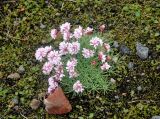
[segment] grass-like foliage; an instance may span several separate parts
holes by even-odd
[[[83,37],[79,40],[81,45],[80,52],[75,56],[78,62],[77,66],[76,67],[77,71],[79,75],[79,76],[73,79],[69,79],[68,76],[63,79],[61,83],[61,85],[63,88],[65,92],[72,92],[73,90],[72,86],[76,80],[79,80],[83,85],[86,92],[90,92],[94,93],[95,92],[100,91],[105,93],[111,89],[112,89],[112,84],[110,81],[110,77],[109,77],[115,67],[115,65],[111,60],[110,63],[111,67],[109,70],[105,71],[103,71],[100,69],[101,63],[98,58],[98,51],[104,50],[103,47],[98,47],[96,50],[95,56],[87,59],[82,56],[82,49],[85,48],[93,50],[95,49],[93,47],[89,45],[89,40],[90,42],[91,38],[96,36],[101,38],[103,40],[105,39],[99,34],[95,34],[93,35],[85,36]],[[107,53],[107,50],[105,53],[111,57],[113,57],[113,52],[111,49],[110,52]],[[92,63],[94,60],[96,63],[94,66]],[[72,57],[73,56],[68,56],[67,60],[68,59]],[[108,43],[112,43],[112,41],[108,41]]]

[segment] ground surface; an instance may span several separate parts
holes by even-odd
[[[132,119],[145,119],[150,118],[155,115],[160,115],[160,57],[160,0],[100,0],[102,1],[94,0],[76,0],[78,1],[70,0],[50,0],[46,1],[40,0],[24,0],[18,1],[14,0],[8,1],[0,1],[0,80],[0,116],[3,118],[19,118],[21,119],[25,117],[30,119],[39,118],[77,118],[81,119],[92,118],[113,118],[117,119],[121,118]],[[116,81],[117,88],[113,91],[105,95],[101,94],[100,92],[94,95],[90,94],[87,94],[80,98],[79,97],[73,98],[69,95],[67,95],[73,106],[73,111],[67,115],[59,116],[52,116],[47,114],[42,103],[36,111],[35,111],[30,108],[29,104],[33,98],[39,99],[41,98],[40,94],[46,91],[47,85],[45,78],[41,73],[39,64],[35,60],[34,54],[36,49],[40,46],[49,44],[51,40],[49,34],[50,29],[58,26],[67,21],[75,25],[79,24],[84,27],[89,26],[96,28],[101,24],[106,24],[108,37],[111,39],[119,42],[119,44],[125,44],[130,49],[131,53],[130,55],[121,55],[123,64],[119,66],[113,77]],[[136,54],[136,48],[135,46],[136,42],[140,42],[149,48],[149,57],[145,60],[141,60]],[[25,72],[19,79],[7,79],[8,75],[16,72],[20,65],[23,65]],[[132,70],[128,70],[128,63],[133,61],[134,65]],[[56,45],[58,41],[53,44]],[[118,53],[120,51],[115,49]]]

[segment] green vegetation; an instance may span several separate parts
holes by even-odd
[[[0,78],[0,117],[5,118],[11,118],[20,119],[24,116],[30,119],[37,118],[52,118],[50,119],[59,118],[77,118],[81,119],[92,118],[112,118],[116,119],[119,118],[134,119],[151,118],[152,116],[160,114],[160,87],[160,60],[160,52],[159,48],[160,42],[160,0],[102,0],[94,0],[52,0],[48,1],[40,0],[23,0],[17,1],[13,0],[11,1],[1,1],[0,4]],[[35,111],[31,110],[29,105],[31,100],[34,98],[40,99],[39,94],[46,91],[47,87],[46,77],[41,73],[41,66],[35,59],[34,54],[36,49],[41,46],[51,43],[51,39],[49,33],[51,28],[57,27],[67,21],[74,25],[74,26],[79,24],[85,27],[91,26],[97,29],[97,26],[101,24],[106,24],[107,28],[105,36],[109,39],[118,41],[121,44],[125,44],[130,48],[131,52],[130,56],[123,55],[121,58],[122,62],[112,76],[116,81],[117,88],[113,91],[105,95],[103,93],[91,94],[86,94],[80,98],[81,97],[72,97],[71,95],[67,95],[73,107],[73,111],[67,115],[59,116],[48,115],[42,105]],[[137,41],[149,47],[149,57],[145,60],[141,60],[136,54],[136,50],[135,45]],[[20,79],[7,79],[7,76],[12,73],[17,72],[19,65],[23,65],[25,69],[25,74],[22,74]],[[130,61],[135,63],[133,70],[129,70],[127,66]],[[13,98],[18,98],[17,108],[12,100]],[[59,42],[58,40],[54,42],[55,47]],[[140,85],[143,90],[136,90]],[[115,99],[115,95],[120,97],[118,98]],[[118,53],[118,49],[113,49]]]

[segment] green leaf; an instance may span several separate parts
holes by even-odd
[[[135,15],[138,19],[141,15],[141,14],[140,10],[139,10],[135,12]]]

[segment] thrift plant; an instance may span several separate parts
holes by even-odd
[[[36,59],[44,63],[43,67],[42,68],[42,72],[46,75],[50,76],[48,80],[49,85],[48,89],[48,93],[53,93],[56,88],[60,85],[61,85],[66,92],[71,92],[73,91],[77,93],[82,93],[84,90],[89,91],[98,91],[100,90],[106,92],[110,87],[109,77],[110,72],[112,72],[113,63],[111,59],[113,54],[113,52],[110,47],[110,41],[104,43],[104,39],[101,35],[105,28],[105,24],[99,27],[101,33],[95,34],[93,33],[93,29],[89,27],[85,29],[83,29],[80,25],[78,28],[74,29],[73,34],[71,31],[71,27],[70,23],[66,22],[60,26],[60,30],[54,29],[52,29],[50,34],[53,40],[63,37],[63,41],[59,44],[59,49],[53,49],[52,46],[49,46],[38,48],[35,54]]]

